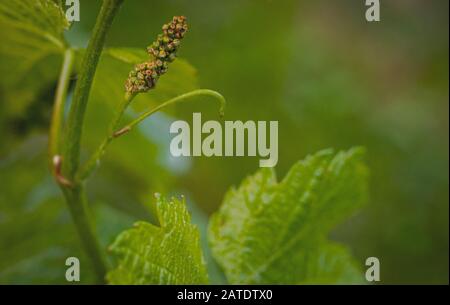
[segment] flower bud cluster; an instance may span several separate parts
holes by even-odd
[[[175,16],[170,23],[163,25],[162,29],[163,33],[158,36],[157,40],[150,45],[147,49],[147,53],[154,58],[149,61],[143,63],[137,64],[129,74],[125,87],[126,91],[131,94],[146,92],[155,86],[160,76],[167,72],[168,66],[170,62],[174,61],[181,41],[188,29],[186,17],[182,16]]]

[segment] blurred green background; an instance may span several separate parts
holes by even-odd
[[[220,1],[180,0],[153,1],[126,0],[108,36],[107,46],[145,48],[160,31],[160,27],[174,15],[187,15],[191,28],[178,54],[196,69],[186,68],[179,79],[187,88],[178,88],[182,92],[196,86],[195,75],[200,87],[217,90],[227,98],[226,120],[279,120],[279,159],[276,172],[281,178],[294,162],[320,149],[331,147],[339,149],[359,145],[367,147],[367,160],[371,171],[370,204],[333,233],[333,238],[348,244],[362,267],[366,257],[375,256],[381,260],[381,283],[449,283],[449,277],[449,156],[448,85],[449,79],[448,0],[423,1],[409,0],[381,1],[381,22],[366,23],[364,1],[224,0]],[[0,283],[64,283],[65,257],[73,256],[83,257],[71,220],[60,193],[48,172],[45,153],[51,106],[61,59],[39,61],[47,72],[46,77],[35,75],[43,85],[31,92],[24,82],[15,92],[4,75],[0,81]],[[208,215],[216,210],[226,190],[257,169],[258,158],[205,158],[179,159],[171,158],[168,150],[171,137],[167,129],[174,119],[191,120],[192,112],[201,111],[204,119],[217,119],[216,104],[192,102],[147,120],[138,131],[113,143],[100,169],[88,184],[89,193],[102,243],[108,245],[117,233],[139,219],[153,219],[146,206],[155,192],[186,195],[195,221],[204,230]],[[85,156],[102,136],[114,104],[107,101],[112,94],[108,91],[91,101],[84,138]],[[81,22],[75,23],[66,34],[66,39],[75,46],[85,47],[101,1],[85,1],[81,2]],[[213,278],[222,281],[212,261],[207,260]],[[156,91],[148,93],[155,103],[164,101]],[[107,82],[110,74],[100,73],[95,82]],[[82,282],[90,283],[89,271],[82,269]],[[135,110],[148,105],[142,99]],[[120,76],[123,82],[127,75],[125,70]]]

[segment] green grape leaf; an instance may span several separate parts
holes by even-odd
[[[48,89],[57,78],[62,54],[66,47],[63,37],[63,32],[68,28],[69,24],[61,7],[57,2],[50,0],[37,0],[33,1],[23,0],[0,1],[0,38],[1,42],[0,47],[0,89],[3,93],[2,99],[6,102],[2,112],[18,115],[44,90]]]
[[[366,202],[368,170],[361,160],[363,153],[362,149],[357,148],[335,154],[330,150],[322,151],[295,164],[283,180],[278,184],[273,169],[263,168],[254,175],[247,178],[238,189],[232,188],[226,195],[220,210],[212,216],[209,228],[209,238],[214,257],[223,269],[230,283],[235,284],[239,283],[254,284],[281,283],[292,284],[313,281],[340,282],[344,280],[348,282],[358,281],[358,275],[349,278],[349,274],[359,274],[350,270],[346,272],[344,266],[354,266],[353,260],[345,251],[328,244],[326,238],[331,229],[346,218]]]
[[[160,226],[156,226],[145,222],[137,222],[134,227],[120,234],[110,248],[113,254],[118,260],[117,267],[108,273],[107,278],[111,284],[204,284],[208,282],[206,267],[200,246],[200,240],[198,228],[191,224],[191,218],[186,208],[184,199],[180,200],[174,198],[170,201],[157,195],[156,212]]]
[[[359,284],[364,282],[364,278],[360,270],[346,247],[338,244],[330,242],[325,239],[321,241],[315,241],[315,244],[310,248],[306,248],[308,252],[301,269],[307,270],[307,276],[296,284]]]

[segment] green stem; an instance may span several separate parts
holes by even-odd
[[[89,95],[95,73],[108,31],[119,8],[124,0],[104,0],[94,28],[93,33],[83,58],[78,80],[74,91],[74,95],[66,126],[63,158],[54,158],[57,175],[57,179],[62,189],[76,227],[84,248],[92,263],[92,267],[95,272],[98,282],[104,283],[107,269],[105,261],[91,222],[88,216],[88,209],[84,191],[84,185],[73,180],[79,167],[80,147],[84,118]]]
[[[112,140],[130,131],[134,127],[148,117],[164,108],[173,104],[185,101],[193,97],[203,95],[214,97],[220,102],[220,110],[219,110],[221,118],[224,114],[224,110],[226,102],[224,97],[222,95],[215,91],[207,89],[198,89],[185,94],[183,94],[167,101],[152,109],[142,114],[136,119],[121,129],[118,129],[118,122],[119,124],[124,111],[131,101],[134,96],[130,98],[125,98],[125,102],[112,124],[112,128],[110,128],[110,133],[97,149],[90,159],[82,168],[76,178],[77,181],[82,181],[88,177],[95,169],[99,163],[101,158],[104,154],[108,145],[109,145]]]
[[[98,283],[105,284],[105,277],[107,270],[105,261],[98,241],[95,234],[90,216],[88,212],[87,202],[83,185],[77,185],[73,187],[62,187],[63,192],[65,197],[76,228],[84,249],[88,256],[91,262],[91,266],[93,269]]]
[[[105,41],[106,35],[112,24],[114,17],[123,1],[124,0],[104,0],[94,28],[92,37],[89,43],[84,56],[78,80],[74,91],[74,95],[68,118],[66,134],[65,161],[63,165],[63,171],[71,180],[75,175],[79,165],[80,153],[80,147],[84,118],[89,95],[96,69]]]
[[[49,163],[51,170],[53,166],[52,160],[54,156],[60,154],[61,144],[61,135],[64,113],[64,107],[67,95],[67,92],[73,68],[74,58],[74,51],[71,49],[67,49],[64,54],[63,64],[59,78],[53,109],[50,128],[49,141]]]

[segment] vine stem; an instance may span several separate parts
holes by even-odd
[[[89,259],[90,259],[93,270],[96,277],[97,283],[104,284],[107,271],[106,263],[97,238],[92,225],[92,219],[88,209],[84,187],[79,184],[69,187],[62,187],[63,192],[79,236],[85,251]]]
[[[74,180],[79,165],[80,153],[80,147],[83,125],[87,103],[94,76],[105,41],[106,35],[112,24],[115,15],[124,0],[104,0],[94,27],[93,33],[83,58],[78,80],[76,84],[65,130],[65,140],[63,144],[63,156],[51,155],[57,174],[57,180],[62,190],[84,248],[90,260],[98,282],[104,283],[107,269],[105,260],[88,212],[87,202],[85,194],[84,185]],[[54,121],[56,125],[52,127],[51,136],[51,154],[58,150],[58,140],[62,122],[62,101],[57,108],[58,112]],[[62,91],[67,91],[67,88],[61,88]],[[64,93],[61,98],[63,101]]]
[[[82,168],[76,178],[77,181],[82,181],[88,177],[95,169],[98,165],[101,158],[104,154],[108,145],[116,138],[130,131],[141,122],[155,113],[173,104],[189,100],[190,98],[203,95],[213,97],[218,100],[220,104],[220,108],[219,112],[221,117],[223,117],[226,103],[225,98],[219,93],[215,91],[207,89],[199,89],[178,96],[165,102],[150,110],[141,114],[141,115],[123,128],[118,129],[118,126],[125,110],[128,106],[135,95],[126,95],[124,101],[119,110],[109,130],[109,134],[96,150],[92,156]]]
[[[94,76],[105,41],[106,35],[112,24],[114,17],[124,0],[103,0],[102,6],[93,30],[93,34],[88,45],[83,59],[78,81],[75,87],[73,99],[68,118],[66,134],[65,161],[63,165],[63,170],[69,179],[74,177],[79,166],[80,152],[80,147],[83,125],[87,103]]]

